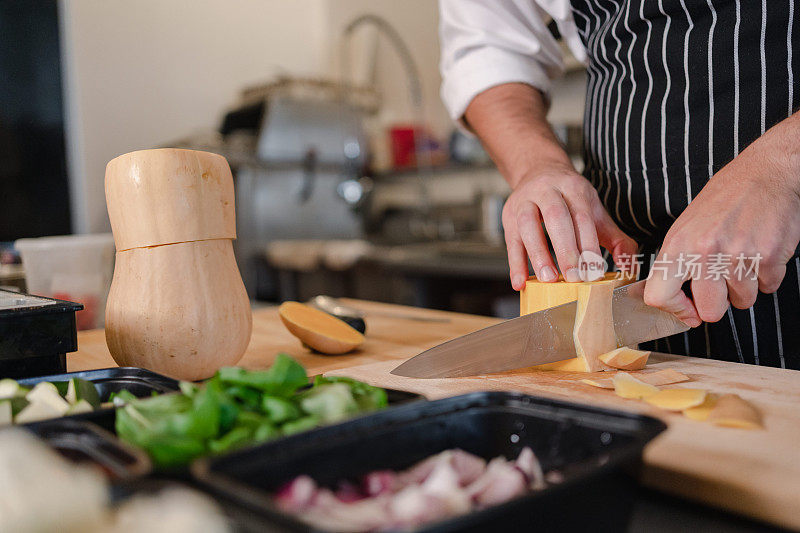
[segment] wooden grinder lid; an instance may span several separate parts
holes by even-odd
[[[226,159],[219,155],[207,152],[179,149],[153,149],[131,152],[117,157],[109,162],[106,169],[105,190],[108,212],[117,250],[122,251],[129,249],[211,239],[236,239],[233,178]]]

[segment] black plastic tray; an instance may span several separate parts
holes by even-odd
[[[73,378],[79,378],[92,382],[97,389],[101,402],[108,402],[111,393],[126,389],[139,398],[148,396],[154,392],[160,393],[178,391],[178,382],[173,379],[141,368],[131,367],[115,367],[103,369],[49,375],[33,377],[17,380],[22,386],[31,387],[41,382],[61,382],[68,381]]]
[[[52,302],[52,305],[26,307],[22,306],[5,309],[0,309],[0,377],[17,378],[32,376],[43,373],[61,372],[66,371],[66,353],[77,350],[76,312],[85,308],[82,304],[38,296],[35,297]],[[23,298],[28,295],[0,291],[2,293]]]
[[[333,486],[338,480],[354,478],[376,469],[404,469],[425,458],[449,448],[460,448],[488,459],[500,455],[513,460],[526,445],[533,449],[546,472],[557,468],[564,480],[542,491],[522,496],[504,504],[426,526],[421,531],[620,531],[625,529],[638,487],[631,470],[639,465],[644,446],[666,428],[662,422],[650,417],[512,393],[488,392],[471,394],[430,402],[417,402],[344,423],[219,457],[199,460],[191,468],[197,481],[212,491],[238,502],[272,520],[284,531],[314,531],[310,527],[279,511],[271,502],[270,493],[298,475],[307,474],[323,485]]]
[[[21,385],[31,387],[42,381],[54,382],[67,381],[72,378],[80,378],[94,383],[97,389],[102,402],[107,402],[112,392],[126,389],[139,398],[150,396],[153,392],[162,393],[171,393],[179,390],[179,382],[173,379],[144,369],[133,367],[117,367],[104,369],[43,376],[18,380]],[[98,409],[92,412],[73,415],[50,420],[77,420],[89,422],[111,434],[116,438],[116,409],[112,407]],[[389,406],[403,405],[412,402],[426,400],[422,395],[405,391],[386,389]]]
[[[131,367],[116,367],[103,369],[57,374],[21,379],[17,381],[23,386],[32,387],[41,382],[64,382],[74,378],[79,378],[92,382],[97,389],[101,402],[109,401],[111,394],[126,389],[139,398],[150,396],[153,392],[160,393],[174,392],[179,390],[178,381],[141,368]],[[55,420],[68,419],[92,422],[107,431],[114,433],[115,413],[115,408],[111,407],[97,409],[92,412],[66,416]]]
[[[115,480],[139,477],[151,472],[151,465],[146,453],[127,445],[108,432],[91,423],[71,418],[58,418],[29,424],[23,426],[38,436],[68,459],[81,463],[89,463],[99,466],[110,478]]]

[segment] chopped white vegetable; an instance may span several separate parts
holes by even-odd
[[[93,408],[90,403],[86,400],[81,399],[73,405],[69,407],[68,411],[65,413],[68,415],[72,415],[92,412]]]
[[[32,401],[24,408],[20,411],[14,419],[14,422],[18,424],[22,424],[34,422],[62,416],[67,412],[56,408],[49,403],[44,401],[39,400],[37,401]]]
[[[13,423],[12,409],[11,400],[2,400],[0,403],[0,425],[7,425]]]
[[[14,397],[18,392],[20,388],[19,384],[15,380],[7,378],[0,380],[0,399],[9,398]]]
[[[29,432],[18,428],[9,428],[0,431],[0,515],[0,531],[19,533],[99,531],[105,516],[108,495],[106,482],[99,470],[75,465],[67,461]]]
[[[39,404],[45,404],[51,408],[56,414],[50,416],[61,416],[65,414],[69,408],[69,403],[60,395],[56,386],[48,382],[41,382],[34,387],[25,397],[30,403],[26,410],[32,406]]]

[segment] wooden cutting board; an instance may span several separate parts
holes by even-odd
[[[327,375],[346,375],[380,386],[417,392],[431,399],[484,390],[511,390],[537,395],[588,403],[648,414],[664,420],[669,428],[645,450],[643,480],[646,485],[785,527],[800,529],[800,372],[664,354],[652,354],[646,371],[669,368],[681,371],[691,377],[692,381],[675,386],[700,388],[719,393],[736,393],[755,404],[762,413],[766,430],[753,431],[717,427],[707,423],[691,421],[681,415],[665,412],[640,401],[620,399],[611,391],[580,384],[579,379],[611,373],[580,374],[560,372],[525,370],[476,377],[422,380],[391,375],[390,371],[399,363],[395,359],[330,371]]]
[[[351,376],[382,386],[413,391],[436,398],[480,390],[511,390],[652,414],[666,421],[670,429],[646,449],[644,480],[649,485],[763,520],[800,530],[800,372],[717,361],[656,354],[651,359],[651,369],[672,367],[691,376],[694,381],[681,385],[706,388],[715,392],[735,392],[757,405],[764,416],[766,430],[753,432],[715,427],[661,412],[645,404],[616,397],[613,392],[596,389],[576,382],[587,375],[537,371],[520,371],[483,377],[440,380],[421,380],[392,376],[388,372],[405,359],[441,342],[495,323],[497,319],[354,300],[344,300],[349,304],[367,311],[368,331],[366,341],[360,350],[343,356],[326,356],[309,352],[282,326],[275,307],[254,310],[252,339],[245,355],[239,364],[249,369],[263,369],[270,365],[278,352],[287,352],[303,364],[311,375],[325,372]],[[68,356],[68,370],[73,371],[116,366],[106,346],[103,329],[78,332],[79,351]],[[393,315],[412,315],[445,321],[415,321]]]

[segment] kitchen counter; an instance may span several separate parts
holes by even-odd
[[[641,402],[620,399],[611,392],[580,384],[575,380],[586,376],[566,373],[519,371],[483,377],[442,380],[416,380],[388,375],[388,371],[399,362],[443,341],[495,323],[496,319],[353,300],[348,303],[367,311],[367,339],[360,351],[344,356],[325,356],[308,352],[284,328],[278,317],[276,307],[254,310],[252,339],[240,365],[253,369],[267,367],[279,351],[287,352],[301,362],[311,375],[322,373],[346,374],[378,385],[417,391],[433,398],[477,390],[516,390],[532,394],[592,403],[659,416],[670,428],[647,448],[642,479],[649,487],[785,527],[800,529],[800,416],[800,372],[654,353],[651,366],[655,368],[674,368],[694,378],[687,385],[719,392],[735,392],[750,400],[763,412],[766,430],[749,431],[717,427],[687,420],[679,414],[666,413]],[[78,333],[79,351],[68,355],[68,370],[74,371],[115,366],[106,346],[102,329]],[[369,315],[370,311],[383,313],[395,311],[405,314],[445,318],[448,322],[427,322]],[[752,531],[759,526],[736,526],[728,531]]]

